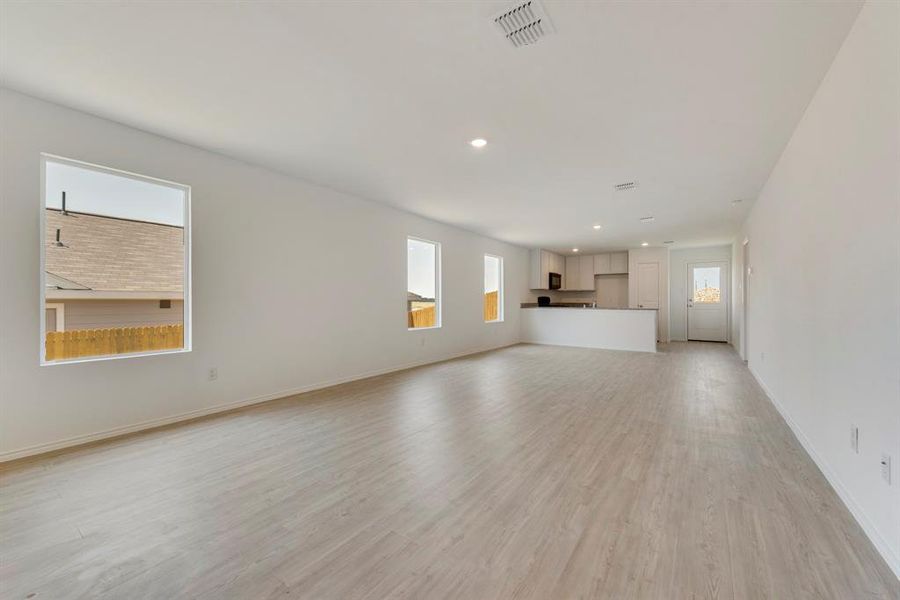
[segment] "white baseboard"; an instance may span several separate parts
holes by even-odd
[[[886,541],[843,483],[838,477],[836,473],[820,455],[816,452],[811,443],[800,427],[791,417],[764,382],[752,368],[748,366],[749,371],[768,398],[787,424],[801,445],[816,465],[878,551],[898,579],[900,579],[900,559]]]
[[[141,422],[89,434],[81,435],[10,451],[0,453],[0,463],[6,462],[90,443],[176,423],[252,405],[266,402],[355,381],[430,364],[434,364],[516,345],[520,342],[467,351],[434,360],[425,360],[363,373],[253,397]]]

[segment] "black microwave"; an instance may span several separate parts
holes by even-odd
[[[561,289],[561,274],[557,273],[550,272],[549,275],[548,289],[552,290],[556,290]]]

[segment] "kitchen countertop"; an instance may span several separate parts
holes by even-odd
[[[586,303],[552,303],[548,306],[540,306],[536,303],[521,303],[521,308],[574,308],[582,310],[586,309],[595,310],[622,310],[645,311],[656,311],[656,308],[638,308],[616,307],[593,307]]]

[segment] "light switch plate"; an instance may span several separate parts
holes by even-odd
[[[851,424],[850,435],[850,444],[851,448],[855,453],[859,454],[859,430],[857,426]]]

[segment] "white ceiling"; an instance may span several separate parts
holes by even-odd
[[[860,6],[859,2],[544,2],[558,33],[533,46],[515,49],[498,34],[489,18],[508,2],[305,2],[189,3],[3,2],[0,23],[0,76],[5,86],[517,244],[588,251],[676,241],[679,247],[731,241],[851,26]],[[638,190],[616,193],[613,184],[638,179]],[[480,152],[466,143],[477,136],[490,140]],[[655,215],[653,224],[640,224],[639,217]]]

